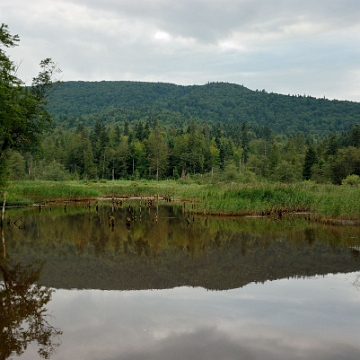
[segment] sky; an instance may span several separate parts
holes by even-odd
[[[7,24],[11,33],[20,35],[20,45],[6,52],[19,67],[18,76],[28,85],[39,70],[38,64],[43,58],[51,57],[62,71],[60,80],[67,81],[115,81],[119,80],[174,83],[181,85],[201,85],[210,82],[226,82],[239,84],[251,89],[293,95],[307,95],[332,99],[360,101],[360,0],[93,0],[0,0],[0,23]]]

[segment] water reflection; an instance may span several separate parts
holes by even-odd
[[[36,284],[40,277],[43,268],[43,264],[34,264],[25,265],[18,263],[11,263],[11,261],[1,258],[0,261],[0,269],[3,281],[0,284],[0,359],[4,360],[15,354],[19,355],[23,353],[31,342],[36,341],[38,345],[38,352],[41,357],[48,359],[59,345],[59,337],[62,332],[50,325],[47,320],[48,316],[45,307],[51,299],[53,290]]]
[[[350,284],[357,274],[348,274],[323,277],[315,277],[307,280],[299,279],[287,279],[259,284],[251,284],[239,289],[224,291],[209,291],[202,288],[183,287],[165,290],[115,291],[84,290],[80,291],[61,290],[57,292],[52,305],[55,311],[63,314],[59,323],[62,328],[66,329],[60,358],[95,359],[214,359],[313,359],[358,359],[360,354],[358,329],[360,324],[359,292]]]
[[[22,231],[15,227],[7,229],[8,246],[11,252],[31,261],[35,257],[47,262],[40,282],[46,286],[58,288],[88,288],[113,290],[140,289],[159,289],[180,286],[199,286],[209,289],[225,290],[240,287],[252,282],[261,282],[283,278],[356,271],[360,269],[359,252],[356,248],[360,243],[360,228],[340,227],[327,227],[292,218],[274,222],[268,219],[221,219],[201,217],[193,218],[184,212],[181,206],[153,206],[142,212],[139,203],[115,205],[110,206],[102,205],[67,207],[66,212],[62,206],[51,210],[44,208],[41,213],[27,208],[23,213],[24,225]]]
[[[9,257],[23,264],[30,263],[36,258],[41,261],[32,277],[22,267],[23,279],[28,279],[28,292],[36,288],[44,292],[43,305],[53,314],[52,325],[64,331],[60,350],[51,357],[55,359],[198,359],[358,359],[360,355],[358,330],[360,326],[359,258],[360,228],[342,227],[326,227],[303,220],[283,217],[281,221],[266,219],[221,219],[191,216],[178,207],[130,203],[119,204],[115,202],[110,205],[96,204],[73,206],[22,210],[11,217],[23,217],[21,229],[15,226],[6,228],[6,250]],[[37,358],[38,345],[30,344],[23,358],[32,360]],[[12,342],[4,343],[4,360],[12,351]],[[9,277],[7,269],[3,274],[5,280]],[[52,294],[48,288],[57,288]],[[4,325],[3,332],[9,327]]]

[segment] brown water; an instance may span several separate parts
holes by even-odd
[[[94,204],[89,208],[83,205],[8,210],[9,226],[4,229],[4,248],[6,260],[2,259],[0,268],[4,281],[0,285],[0,358],[39,359],[41,355],[56,359],[316,359],[358,359],[360,355],[360,227],[328,227],[289,217],[282,220],[241,218],[235,219],[196,217],[184,213],[179,206],[154,206],[148,209],[147,204],[137,204],[100,205],[97,212]]]

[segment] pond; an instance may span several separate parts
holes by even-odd
[[[7,210],[0,267],[0,359],[38,359],[42,357],[58,359],[239,359],[360,359],[360,227],[331,227],[308,221],[304,218],[289,215],[279,218],[220,218],[190,215],[181,205],[160,204],[133,202],[46,206]]]

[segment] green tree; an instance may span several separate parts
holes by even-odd
[[[222,138],[222,133],[220,125],[220,123],[218,123],[215,132],[215,143],[219,151],[219,152],[220,167],[223,171],[225,167],[225,153]]]
[[[8,48],[15,47],[19,39],[19,35],[11,35],[6,24],[0,25],[0,163],[3,163],[0,167],[0,181],[4,179],[5,159],[5,152],[10,149],[18,150],[22,149],[33,150],[40,144],[40,138],[44,131],[50,129],[51,122],[51,118],[45,107],[47,97],[53,86],[53,77],[58,70],[52,59],[48,58],[40,62],[41,71],[38,76],[34,78],[30,87],[26,87],[22,81],[16,75],[16,66],[5,53],[4,48]]]
[[[220,164],[220,152],[217,146],[214,146],[212,143],[209,148],[211,160],[211,169],[212,173],[214,172],[214,168],[218,168]]]
[[[153,171],[155,171],[156,177],[156,181],[165,174],[167,168],[169,152],[168,145],[166,139],[166,134],[160,131],[160,128],[154,120],[153,128],[149,137],[148,142],[150,166]]]
[[[130,154],[129,149],[128,143],[126,137],[124,136],[125,137],[121,137],[120,141],[117,146],[115,150],[114,169],[116,179],[117,178],[121,178],[126,177],[127,173],[127,163]]]
[[[269,166],[270,174],[273,174],[274,171],[278,165],[280,161],[280,156],[278,146],[276,142],[274,142],[271,148],[269,155]]]
[[[114,132],[113,141],[114,139],[115,144],[119,142],[120,141],[121,131],[118,125],[116,125]]]
[[[188,155],[188,161],[190,165],[192,171],[195,175],[196,170],[203,172],[204,164],[204,153],[205,139],[201,129],[196,126],[196,125],[193,119],[188,129],[188,135],[189,133],[188,142],[188,147],[187,151]]]
[[[347,177],[347,176],[352,174],[360,176],[360,148],[356,148],[351,146],[344,149],[340,149],[335,156],[331,165],[332,175],[332,181],[336,184],[341,184],[341,181]]]
[[[133,155],[135,160],[134,164],[135,172],[140,176],[145,176],[147,175],[148,167],[148,161],[146,155],[146,151],[144,143],[139,141],[135,141],[134,143],[133,141]]]
[[[275,169],[274,172],[274,176],[275,180],[286,183],[291,183],[296,181],[297,180],[296,172],[294,167],[290,162],[283,160],[282,160]]]
[[[183,174],[187,171],[188,157],[187,148],[188,150],[188,134],[181,134],[177,136],[176,136],[174,140],[174,145],[172,151],[173,159],[173,166],[181,173],[177,175]]]
[[[40,179],[47,180],[62,181],[69,180],[70,176],[68,172],[66,171],[65,170],[63,165],[59,163],[55,160],[54,159],[51,163],[45,164],[44,162],[42,172]]]
[[[249,157],[247,164],[247,168],[252,171],[257,175],[259,175],[263,177],[266,177],[268,172],[268,162],[269,162],[268,158],[264,155],[260,155],[256,156],[252,153]]]
[[[141,120],[136,124],[135,129],[135,138],[136,138],[140,141],[142,141],[144,138],[144,128]]]
[[[84,139],[83,149],[84,159],[84,175],[85,179],[91,178],[95,178],[96,176],[96,169],[94,164],[93,153],[93,152],[90,140],[88,138]]]
[[[83,175],[85,167],[84,162],[85,151],[88,150],[84,141],[82,134],[73,134],[69,140],[67,147],[67,156],[65,161],[67,169],[73,174],[77,173],[79,176]],[[84,176],[87,177],[87,174]]]
[[[17,151],[9,151],[8,154],[7,164],[7,168],[9,175],[9,179],[12,180],[22,180],[26,178],[25,169],[25,161],[22,155]]]
[[[317,159],[316,152],[313,146],[310,145],[307,150],[305,155],[305,159],[303,169],[303,174],[302,172],[303,178],[304,180],[308,180],[311,178],[312,172],[312,168],[315,163],[316,165]]]
[[[360,146],[360,124],[358,124],[351,128],[351,129],[349,133],[349,145],[352,146],[359,148]]]
[[[249,153],[249,133],[248,135],[249,130],[246,122],[243,122],[241,126],[241,145],[243,149],[243,153],[244,163],[246,163],[248,159]]]
[[[338,139],[335,133],[334,133],[330,135],[326,141],[326,155],[336,155],[337,152],[340,146]]]

